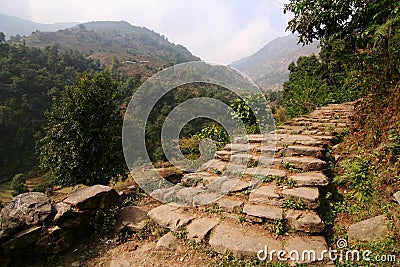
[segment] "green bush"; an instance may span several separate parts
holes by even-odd
[[[348,161],[344,162],[343,167],[346,171],[344,175],[345,180],[349,183],[349,189],[357,190],[357,191],[361,192],[365,195],[370,195],[371,191],[371,182],[369,169],[370,161],[369,159],[362,155],[358,155],[354,161]]]
[[[201,132],[195,135],[195,137],[201,140],[206,138],[211,139],[215,142],[218,149],[222,149],[230,140],[230,138],[228,134],[225,130],[225,129],[218,125],[213,124],[213,125],[202,128]]]
[[[265,124],[271,120],[271,114],[268,114],[268,110],[266,110],[266,101],[267,99],[265,95],[260,92],[254,94],[248,95],[246,94],[239,98],[236,98],[230,106],[231,111],[231,115],[234,119],[242,121],[246,128],[247,134],[258,134],[262,130],[269,130],[264,128],[269,126]]]
[[[26,181],[27,179],[25,175],[21,173],[19,173],[14,176],[12,180],[11,187],[13,191],[12,194],[14,196],[27,192],[28,192],[28,189],[26,185]]]

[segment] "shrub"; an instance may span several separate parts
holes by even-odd
[[[26,185],[26,181],[27,179],[25,175],[21,173],[19,173],[14,176],[12,180],[11,187],[13,191],[12,194],[14,196],[27,192],[28,192],[28,189]]]

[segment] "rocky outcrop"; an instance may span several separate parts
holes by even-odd
[[[42,193],[35,192],[31,192],[18,195],[5,205],[1,212],[1,224],[0,241],[5,239],[16,232],[26,229],[31,226],[43,224],[52,211],[52,207],[50,203],[50,199]]]
[[[21,194],[12,199],[1,211],[1,222],[0,237],[2,254],[10,259],[22,257],[29,255],[51,254],[62,252],[70,248],[76,238],[81,236],[81,234],[88,234],[93,228],[94,219],[97,211],[109,209],[113,206],[119,205],[120,198],[116,191],[109,187],[97,185],[76,191],[68,195],[62,202],[52,204],[50,200],[44,193],[32,192]]]

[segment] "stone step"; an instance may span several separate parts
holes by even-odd
[[[262,178],[272,178],[272,179],[286,176],[286,171],[278,168],[281,167],[282,161],[282,159],[274,159],[274,162],[272,166],[267,168],[263,167],[257,167],[247,168],[246,166],[239,164],[241,165],[235,164],[229,164],[226,170],[225,174],[229,176],[238,176],[236,177],[245,176],[251,178],[249,179],[259,180]]]
[[[204,164],[203,167],[206,171],[217,174],[222,174],[226,169],[228,165],[228,162],[218,159],[214,159]]]
[[[319,192],[318,188],[312,187],[306,187],[286,188],[282,189],[282,188],[273,184],[268,184],[266,185],[262,185],[250,193],[249,198],[249,202],[255,204],[262,204],[278,206],[282,206],[286,202],[290,200],[296,201],[301,200],[303,204],[303,208],[316,209],[319,205]]]
[[[273,147],[274,145],[277,147],[284,147],[288,145],[294,145],[294,144],[310,146],[322,146],[326,145],[326,143],[311,136],[302,134],[268,134],[264,135],[248,135],[244,137],[236,138],[235,142],[241,144],[247,144],[249,141],[251,145],[257,146],[254,144],[261,144],[265,146]]]
[[[270,156],[264,155],[241,154],[233,154],[235,155],[231,155],[230,162],[233,164],[242,165],[250,167],[254,167],[258,166],[261,167],[266,166],[270,166],[274,161],[274,156],[272,153]]]
[[[304,134],[298,135],[278,134],[276,134],[277,142],[276,141],[276,146],[282,146],[284,147],[290,145],[294,145],[315,146],[323,146],[327,143],[325,142],[317,139],[311,136],[307,135],[302,135]]]
[[[214,181],[219,178],[219,175],[212,173],[204,171],[203,171],[201,172],[200,172],[184,174],[181,180],[181,185],[190,187],[199,185],[200,184],[205,185],[210,183]]]
[[[224,150],[226,151],[243,152],[249,152],[256,149],[260,145],[256,144],[252,144],[244,143],[246,144],[238,143],[230,144],[232,143],[225,145]]]
[[[272,205],[260,204],[245,204],[243,208],[243,213],[250,217],[254,217],[271,222],[284,219],[288,229],[308,233],[320,233],[324,231],[325,225],[324,223],[315,211],[309,210],[295,210],[291,209],[287,210]]]
[[[310,171],[318,171],[324,169],[324,168],[327,164],[328,163],[324,161],[317,158],[311,157],[284,157],[283,159],[282,157],[283,166],[286,163],[290,165],[289,167],[293,167],[307,172]]]
[[[214,228],[210,236],[209,243],[214,250],[222,254],[229,250],[235,258],[242,259],[246,257],[255,257],[258,251],[262,250],[266,245],[270,251],[271,250],[280,251],[283,247],[282,242],[277,240],[273,235],[266,235],[248,226],[241,226],[228,222],[222,222]]]
[[[215,226],[219,223],[219,219],[206,217],[195,219],[186,227],[187,233],[187,238],[191,240],[193,240],[197,243],[199,243],[205,241],[206,237]]]
[[[223,161],[230,161],[231,156],[233,153],[232,151],[228,151],[224,150],[222,151],[216,151],[215,158],[215,159],[219,159]]]
[[[320,132],[317,130],[305,130],[301,132],[303,133],[301,134],[308,135],[316,135]]]
[[[335,137],[330,135],[317,135],[313,137],[315,138],[315,139],[324,141],[328,143],[333,142],[335,139]]]
[[[308,210],[289,210],[285,212],[284,217],[287,222],[288,226],[292,229],[308,233],[320,233],[324,231],[325,225],[321,219],[316,212]]]
[[[301,200],[304,205],[305,208],[311,209],[315,209],[319,207],[319,192],[318,188],[312,187],[300,187],[296,188],[292,188],[284,189],[281,192],[282,196],[286,198],[287,199],[293,199],[294,201]]]
[[[297,145],[293,145],[286,148],[285,148],[280,151],[280,154],[285,157],[302,156],[309,156],[317,158],[321,158],[323,156],[324,152],[325,149],[320,147],[307,146]]]
[[[181,230],[185,226],[196,217],[183,212],[179,207],[166,204],[157,207],[149,211],[147,215],[151,219],[158,224],[167,228],[173,231]]]
[[[260,180],[262,178],[269,178],[274,179],[284,177],[286,177],[286,173],[285,170],[283,170],[275,168],[247,168],[245,172],[243,173],[246,175],[252,177],[256,180]]]
[[[305,172],[303,173],[299,173],[288,177],[288,180],[292,180],[294,181],[296,186],[327,186],[329,182],[327,176],[321,172]]]
[[[283,237],[277,240],[275,236],[259,232],[259,230],[251,227],[243,225],[239,226],[228,222],[222,222],[214,228],[210,236],[209,244],[219,253],[225,253],[226,251],[230,251],[234,257],[241,259],[248,257],[256,257],[258,252],[261,250],[265,250],[266,261],[273,262],[277,262],[277,253],[271,253],[272,250],[276,252],[282,250],[286,252],[285,258],[289,259],[289,252],[296,250],[300,255],[304,254],[307,255],[307,251],[315,251],[315,257],[311,256],[310,260],[307,256],[303,261],[299,256],[299,259],[294,262],[299,263],[310,263],[320,261],[328,261],[328,256],[322,251],[327,251],[328,248],[324,237],[320,236],[289,236]],[[262,253],[258,256],[265,256]],[[326,257],[321,257],[322,255]]]
[[[228,212],[232,213],[238,211],[236,210],[244,204],[244,201],[239,199],[232,199],[228,197],[222,197],[217,203],[222,210]]]
[[[280,193],[280,189],[278,186],[269,184],[270,185],[263,185],[258,188],[249,194],[249,202],[255,204],[266,204],[270,205],[281,206],[284,200],[282,195]]]
[[[243,212],[247,215],[259,218],[271,220],[282,220],[283,218],[283,209],[280,208],[275,206],[270,205],[258,204],[245,204],[243,208]]]

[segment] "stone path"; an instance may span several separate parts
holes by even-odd
[[[343,104],[331,104],[317,109],[307,116],[294,119],[267,135],[250,135],[237,139],[235,143],[226,145],[223,151],[218,151],[214,159],[203,172],[184,174],[181,183],[171,188],[154,191],[152,195],[166,202],[178,202],[187,204],[192,207],[178,207],[171,204],[164,204],[148,212],[148,216],[157,223],[168,228],[172,231],[187,231],[187,237],[195,241],[208,243],[215,251],[222,253],[229,250],[236,258],[251,256],[255,257],[257,253],[267,247],[269,252],[283,250],[288,252],[295,249],[301,255],[308,250],[315,250],[316,258],[294,260],[299,262],[327,261],[326,254],[321,256],[321,251],[328,248],[325,239],[322,235],[325,226],[318,213],[320,202],[320,189],[328,185],[329,179],[324,172],[332,159],[328,149],[335,141],[335,135],[342,132],[347,126],[354,107],[354,103]],[[267,260],[277,260],[277,253],[268,256]],[[290,259],[289,253],[283,256]]]

